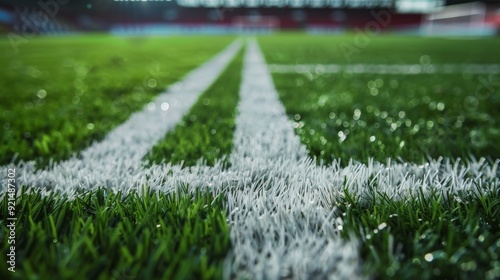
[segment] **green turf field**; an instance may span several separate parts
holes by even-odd
[[[341,186],[330,184],[343,190],[341,195],[325,201],[344,222],[339,232],[343,240],[358,240],[363,275],[376,279],[500,279],[500,174],[498,168],[500,134],[498,110],[500,106],[500,74],[446,73],[407,75],[370,73],[312,73],[273,73],[273,81],[296,133],[318,166],[340,161],[339,168],[357,162],[367,165],[374,161],[428,166],[430,159],[447,158],[452,164],[474,164],[479,158],[493,166],[494,179],[483,181],[471,171],[464,175],[469,182],[478,182],[472,190],[455,192],[452,178],[440,191],[425,195],[423,189],[443,182],[418,183],[412,196],[396,199],[378,190],[379,182],[372,178],[364,187],[366,191],[363,196],[348,191],[349,180]],[[0,39],[0,87],[9,90],[0,94],[0,119],[2,138],[0,165],[8,164],[16,153],[18,160],[37,160],[39,171],[50,161],[60,161],[89,146],[150,101],[159,93],[228,45],[235,37],[122,38],[101,35],[64,38],[41,38],[22,46],[18,55],[10,54],[8,41]],[[138,192],[119,193],[100,185],[71,197],[34,188],[21,188],[17,200],[18,279],[48,279],[55,275],[62,279],[221,279],[224,271],[224,261],[231,247],[225,195],[199,189],[194,194],[184,189],[164,193],[148,185]],[[232,149],[238,93],[242,79],[243,55],[241,51],[208,90],[202,94],[180,123],[159,142],[143,160],[144,166],[184,163],[189,168],[215,164],[222,159],[226,166]],[[492,53],[500,47],[499,39],[458,40],[379,35],[349,59],[354,64],[498,64],[500,59]],[[262,36],[257,39],[269,65],[350,64],[341,49],[341,44],[354,44],[354,35],[316,36],[295,33]],[[0,240],[5,240],[8,233],[5,224],[8,211],[8,198],[5,194],[0,201]],[[7,267],[4,261],[0,266],[0,278],[5,279]],[[257,186],[270,178],[247,178]],[[8,250],[8,242],[2,242],[2,253]]]
[[[492,162],[500,158],[500,148],[496,143],[500,142],[500,119],[497,112],[500,105],[500,75],[472,74],[423,74],[410,76],[389,74],[274,73],[273,78],[281,98],[301,140],[307,147],[311,156],[326,164],[338,159],[345,165],[351,160],[367,163],[371,159],[383,162],[390,160],[424,163],[431,158],[445,157],[466,160],[483,157]],[[500,269],[497,259],[500,248],[499,233],[500,211],[493,208],[500,203],[498,181],[496,192],[483,196],[466,195],[444,202],[438,196],[425,199],[417,193],[408,201],[394,202],[386,196],[377,201],[376,190],[369,200],[350,198],[349,193],[338,206],[345,216],[344,234],[347,239],[352,234],[363,240],[361,248],[366,262],[364,269],[370,275],[382,278],[408,279],[451,278],[465,279],[484,276],[489,279],[495,278]],[[373,39],[367,47],[351,57],[353,63],[420,64],[423,56],[435,63],[498,63],[500,58],[491,56],[491,51],[500,47],[500,39],[474,40],[450,40],[439,38],[421,38],[390,36],[381,36]],[[269,64],[348,64],[340,48],[342,43],[353,44],[354,38],[349,36],[329,37],[316,36],[305,40],[302,35],[283,35],[258,38]],[[477,90],[478,86],[488,86],[488,91]]]
[[[0,40],[0,62],[3,66],[0,70],[0,87],[7,89],[0,97],[0,122],[3,128],[0,164],[8,164],[17,153],[20,160],[36,160],[44,166],[51,160],[57,161],[66,158],[88,146],[95,140],[101,140],[108,131],[128,118],[131,113],[140,109],[158,93],[184,76],[187,72],[217,53],[234,38],[228,37],[218,37],[217,41],[206,37],[135,37],[127,38],[98,35],[91,36],[60,38],[37,38],[20,47],[18,54],[14,54],[8,40]]]
[[[500,101],[500,81],[498,77],[485,74],[426,74],[406,76],[390,74],[312,73],[303,74],[274,74],[274,81],[291,119],[295,121],[296,131],[310,151],[311,155],[328,162],[340,157],[345,164],[351,159],[366,162],[370,157],[383,162],[388,158],[419,162],[442,156],[456,158],[484,157],[495,159],[500,157],[500,149],[496,143],[500,142],[499,116],[497,112]],[[357,55],[353,55],[354,63],[402,63],[421,64],[420,59],[424,56],[433,63],[498,63],[500,58],[492,57],[488,51],[500,47],[500,41],[489,39],[478,41],[463,40],[458,42],[439,38],[382,37],[372,39],[371,43]],[[261,37],[260,41],[269,64],[325,64],[330,63],[347,64],[339,46],[343,43],[352,43],[352,37],[314,37],[305,41],[301,36],[289,36]],[[459,43],[461,48],[452,47]]]

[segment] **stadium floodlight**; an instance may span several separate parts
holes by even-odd
[[[471,3],[468,3],[443,7],[442,9],[426,16],[422,25],[422,33],[431,36],[480,36],[489,35],[492,31],[494,34],[494,30],[487,25],[486,20],[487,10],[485,4],[480,2],[475,2]]]

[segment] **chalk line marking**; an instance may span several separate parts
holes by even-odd
[[[283,64],[270,64],[268,66],[270,71],[274,73],[314,73],[318,74],[337,73],[366,74],[383,74],[406,75],[431,74],[439,73],[446,74],[460,73],[481,74],[500,74],[500,64],[351,64],[347,65],[337,64],[297,64],[293,65]]]
[[[36,170],[34,162],[21,163],[19,167],[20,182],[31,187],[49,187],[53,190],[60,191],[83,189],[92,189],[98,187],[106,187],[112,189],[122,190],[137,186],[136,178],[143,171],[142,164],[142,159],[161,138],[179,122],[200,96],[220,75],[242,46],[242,42],[238,40],[211,59],[186,75],[183,80],[169,87],[165,93],[161,94],[141,111],[135,113],[124,123],[115,128],[100,142],[96,142],[82,152],[80,158],[74,157],[62,162],[57,163],[45,170]]]
[[[226,277],[241,279],[278,279],[282,278],[305,279],[326,279],[331,276],[340,279],[355,279],[360,277],[360,266],[356,239],[349,242],[341,240],[338,229],[341,225],[341,219],[335,216],[334,210],[325,199],[327,195],[325,188],[329,184],[321,174],[323,170],[308,158],[306,150],[295,133],[282,105],[263,57],[256,42],[252,40],[248,45],[244,65],[234,140],[234,145],[230,160],[235,172],[242,172],[247,179],[227,190],[228,219],[233,247],[226,268]]]
[[[144,168],[139,161],[155,142],[151,137],[143,141],[149,146],[133,152],[130,145],[142,139],[133,129],[146,130],[153,124],[147,123],[149,111],[140,112],[144,117],[134,116],[104,140],[115,144],[97,145],[96,151],[86,154],[98,157],[84,164],[82,160],[72,159],[46,171],[35,170],[33,162],[20,162],[17,166],[17,182],[30,188],[59,192],[75,196],[78,190],[104,187],[113,191],[142,191],[145,185],[154,191],[173,192],[180,187],[188,187],[190,191],[207,190],[227,197],[228,221],[234,246],[227,258],[225,277],[276,278],[289,278],[297,279],[316,278],[351,279],[361,277],[359,273],[359,260],[356,239],[348,242],[339,239],[342,221],[336,217],[335,202],[342,199],[345,187],[354,197],[364,198],[368,191],[365,186],[375,183],[378,192],[394,200],[403,200],[421,190],[424,196],[434,192],[452,195],[459,192],[497,192],[499,187],[499,160],[492,163],[482,160],[464,163],[447,159],[430,160],[427,164],[381,162],[369,161],[366,165],[352,161],[344,168],[336,161],[327,166],[318,166],[308,157],[285,114],[257,44],[251,41],[246,57],[233,151],[230,157],[232,166],[225,170],[220,162],[213,167],[204,166],[201,161],[195,166],[187,168],[167,163]],[[227,65],[239,48],[239,42],[203,66],[206,71],[188,80],[199,84],[208,75],[216,76],[214,69]],[[188,111],[188,104],[175,104],[173,97],[183,101],[187,98],[194,102],[195,88],[186,95],[179,93],[191,88],[189,83],[183,83],[169,95],[157,99],[154,107],[159,108],[163,102],[169,102],[171,109],[180,106],[179,112]],[[2,166],[0,170],[4,175],[8,166]],[[158,140],[166,133],[158,133]],[[2,187],[7,183],[2,178]],[[183,114],[178,113],[178,121]]]

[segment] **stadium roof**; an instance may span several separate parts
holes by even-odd
[[[101,9],[106,9],[117,6],[118,2],[162,2],[161,5],[176,6],[221,7],[257,7],[261,8],[272,7],[302,7],[319,8],[323,7],[338,8],[365,8],[388,7],[395,7],[403,3],[412,3],[417,6],[430,4],[449,5],[472,2],[477,2],[479,1],[463,0],[43,0],[39,1],[27,0],[3,0],[2,3],[11,6],[38,6],[39,2],[48,3],[56,1],[61,4],[61,8],[66,10]],[[479,2],[492,3],[500,3],[500,0],[481,0]]]

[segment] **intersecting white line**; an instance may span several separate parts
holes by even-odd
[[[362,74],[366,73],[373,74],[386,74],[407,75],[430,74],[440,73],[447,74],[459,73],[482,74],[496,74],[500,73],[500,64],[350,64],[346,65],[340,64],[270,64],[268,66],[270,71],[274,73],[314,73],[318,74],[329,73],[343,73]]]
[[[35,170],[33,162],[21,162],[16,166],[18,184],[47,191],[55,191],[75,196],[78,190],[105,187],[114,191],[141,191],[144,185],[155,191],[172,192],[187,185],[190,190],[206,189],[225,197],[233,247],[227,258],[225,277],[268,279],[288,278],[301,279],[314,278],[351,279],[360,277],[357,240],[343,241],[338,236],[343,221],[336,216],[335,203],[342,199],[345,188],[353,196],[362,198],[373,192],[365,187],[372,186],[377,192],[395,200],[403,200],[420,190],[425,195],[435,192],[451,195],[461,192],[499,192],[499,160],[493,162],[471,160],[465,163],[448,159],[431,160],[426,164],[388,162],[384,164],[373,161],[363,164],[352,161],[343,168],[338,161],[318,167],[307,155],[285,114],[257,44],[251,41],[246,54],[232,153],[230,157],[231,167],[227,169],[219,162],[213,167],[205,166],[201,160],[191,168],[167,163],[147,167],[140,166],[140,159],[176,122],[163,118],[162,112],[152,113],[145,111],[138,113],[142,118],[135,115],[109,135],[81,160],[71,159],[46,170]],[[176,90],[156,100],[158,108],[162,102],[169,102],[171,107],[179,106],[177,121],[185,113],[205,86],[199,86],[200,81],[209,84],[209,79],[215,79],[239,48],[238,42],[199,69]],[[141,137],[152,125],[158,129],[156,136],[145,139]],[[5,175],[7,166],[2,166],[0,172]],[[6,186],[6,179],[2,177],[2,186]],[[186,93],[182,89],[192,89]]]
[[[308,159],[306,149],[295,134],[291,122],[286,115],[285,110],[280,101],[262,55],[256,42],[252,40],[248,45],[244,65],[234,140],[234,147],[230,159],[232,166],[235,170],[246,170],[248,179],[226,192],[233,252],[229,257],[226,275],[236,278],[263,279],[291,278],[296,279],[325,279],[332,277],[339,279],[355,279],[359,277],[359,259],[356,240],[345,242],[340,239],[338,227],[341,223],[341,219],[335,217],[332,206],[325,201],[327,195],[324,191],[327,183],[319,176],[315,163]]]
[[[124,123],[112,130],[103,141],[94,144],[81,152],[80,158],[74,157],[49,167],[45,170],[35,170],[33,162],[21,163],[18,169],[20,178],[19,183],[32,187],[36,186],[43,187],[49,186],[53,190],[65,192],[71,192],[77,189],[92,189],[99,186],[108,188],[125,189],[136,186],[134,179],[142,173],[142,159],[161,138],[179,122],[200,96],[217,78],[241,48],[242,43],[239,39],[210,60],[186,75],[183,80],[169,87],[167,91],[156,98],[153,104],[149,104],[141,111],[135,113]]]

